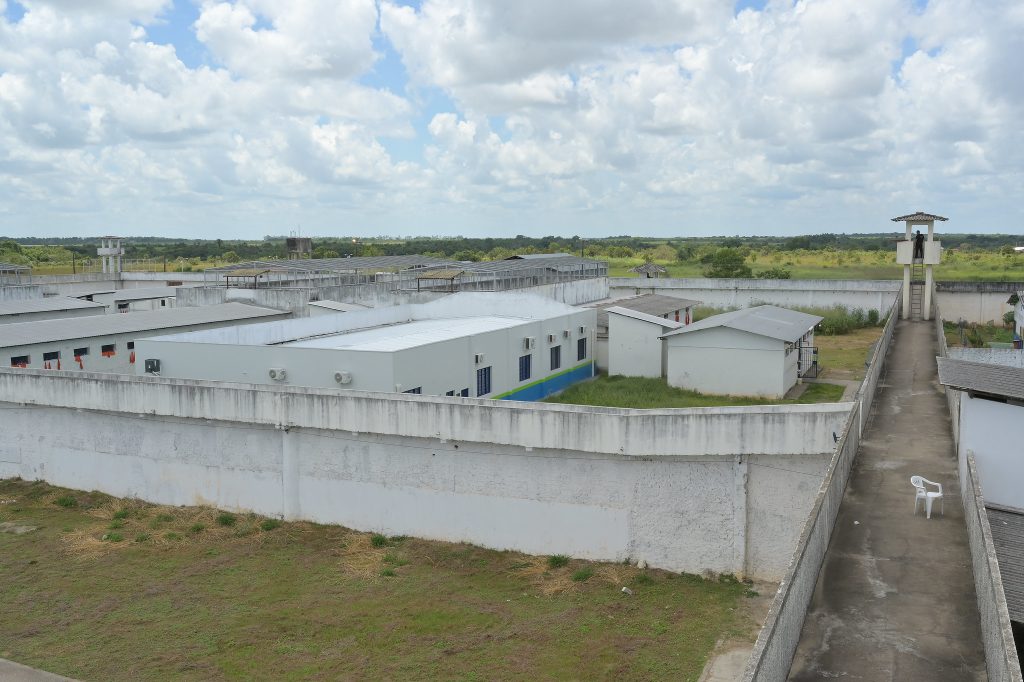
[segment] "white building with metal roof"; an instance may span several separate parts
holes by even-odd
[[[667,345],[662,336],[670,331],[683,327],[686,323],[624,307],[613,306],[604,309],[607,320],[606,344],[607,348],[607,370],[609,375],[652,377],[657,378],[667,375]]]
[[[814,363],[813,332],[821,317],[774,306],[764,305],[715,315],[667,333],[663,337],[667,346],[667,378],[670,385],[704,393],[781,398]]]
[[[120,313],[157,310],[175,307],[177,287],[160,286],[158,287],[139,287],[122,289],[106,292],[97,292],[86,295],[91,300],[105,305],[108,312],[116,312]]]
[[[573,383],[594,376],[593,353],[595,311],[562,304],[541,296],[513,293],[457,293],[432,302],[368,309],[227,329],[150,338],[139,342],[137,373],[159,372],[160,376],[251,383],[293,385],[367,391],[528,400],[540,399]]]
[[[238,303],[227,303],[195,308],[182,308],[134,313],[67,318],[8,324],[0,327],[0,361],[4,366],[40,369],[82,370],[99,372],[132,373],[135,359],[135,342],[142,338],[178,331],[191,331],[218,328],[289,317],[290,313]]]
[[[102,304],[65,297],[49,297],[22,300],[0,301],[0,325],[63,318],[71,318],[105,314],[106,310]]]

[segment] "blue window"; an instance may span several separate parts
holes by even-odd
[[[463,388],[460,393],[460,397],[469,397],[470,393],[469,388]]]
[[[555,346],[550,349],[550,370],[553,371],[559,369],[561,365],[561,346]]]
[[[524,355],[519,358],[519,381],[525,381],[530,379],[532,374],[532,355]]]
[[[587,339],[584,337],[577,340],[577,360],[582,360],[586,358],[587,354]]]
[[[454,390],[450,390],[445,393],[445,396],[452,397],[456,396],[455,395],[455,391]]]
[[[403,391],[403,393],[410,394],[422,394],[422,387],[417,387],[415,388]]]
[[[491,392],[491,367],[477,369],[477,388],[476,395],[479,397],[487,394]]]

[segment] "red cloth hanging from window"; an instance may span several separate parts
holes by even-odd
[[[80,369],[84,369],[84,365],[81,356],[75,356],[75,360],[79,365]]]
[[[136,360],[135,350],[130,351],[130,356],[129,358],[130,364],[134,364]]]

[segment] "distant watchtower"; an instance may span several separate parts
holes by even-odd
[[[100,238],[101,243],[97,251],[97,255],[101,258],[102,264],[102,272],[106,274],[120,274],[122,270],[122,257],[125,251],[122,245],[122,238],[114,236],[105,236]]]
[[[930,319],[932,293],[934,281],[933,266],[939,264],[941,259],[941,242],[934,240],[934,221],[947,221],[947,218],[918,211],[912,214],[893,218],[893,222],[906,222],[906,240],[897,242],[897,254],[896,261],[904,266],[903,289],[903,319]],[[913,232],[913,227],[927,226],[927,236],[920,249],[916,248],[916,238]]]
[[[312,240],[308,237],[293,236],[286,237],[286,245],[288,252],[288,256],[289,260],[309,259],[312,254]]]

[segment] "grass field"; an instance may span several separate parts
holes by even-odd
[[[961,339],[960,330],[956,323],[945,321],[943,323],[947,346],[986,347],[990,342],[1003,343],[1011,343],[1013,339],[1013,331],[1009,327],[990,324],[971,324],[965,326],[963,339]]]
[[[664,379],[615,376],[602,376],[594,380],[583,382],[570,387],[558,395],[547,398],[544,402],[628,408],[650,409],[787,404],[803,404],[839,401],[843,393],[844,386],[832,384],[811,384],[799,398],[792,400],[778,400],[733,396],[708,395],[669,386]]]
[[[880,326],[857,329],[846,334],[833,336],[816,335],[814,342],[819,349],[819,366],[823,369],[819,375],[822,379],[860,380],[864,379],[865,364],[875,342],[880,338],[883,328]]]
[[[743,583],[631,567],[492,551],[468,545],[366,535],[335,526],[278,522],[247,515],[229,515],[205,508],[167,508],[14,480],[0,482],[0,656],[84,680],[595,679],[640,680],[696,680],[717,639],[754,639],[759,624],[750,609],[752,590]],[[620,593],[623,585],[635,591],[631,597]]]

